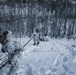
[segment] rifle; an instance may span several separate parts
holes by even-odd
[[[24,47],[31,41],[34,36],[32,37],[28,40],[26,44],[24,44],[24,46],[22,47]]]

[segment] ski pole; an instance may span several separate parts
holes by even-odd
[[[22,47],[24,47],[31,41],[34,36],[32,38],[28,40],[28,42]]]

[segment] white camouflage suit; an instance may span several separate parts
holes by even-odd
[[[34,45],[38,45],[39,43],[39,33],[35,32],[34,31],[33,37],[34,35]]]
[[[15,67],[17,67],[17,60],[21,53],[21,49],[23,52],[23,47],[22,46],[18,41],[14,40],[12,36],[12,32],[9,31],[6,37],[6,39],[3,45],[2,44],[2,48],[8,53],[8,59],[11,63],[10,66],[14,68]],[[7,74],[4,75],[8,75],[8,71]],[[10,67],[10,69],[11,69],[11,68]]]

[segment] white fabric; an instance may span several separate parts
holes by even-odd
[[[39,33],[34,32],[34,36],[33,34],[34,38],[34,44],[37,44],[39,41]]]
[[[11,54],[14,53],[15,50],[20,49],[22,50],[23,47],[22,46],[18,41],[14,41],[12,37],[14,37],[12,36],[12,32],[9,31],[6,37],[6,40],[5,40],[6,43],[3,45],[3,49],[6,50],[7,52]],[[7,41],[7,42],[6,42]]]
[[[8,33],[6,37],[6,40],[10,40],[13,36],[12,37],[12,32],[10,31],[8,31]]]

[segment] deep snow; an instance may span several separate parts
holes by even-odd
[[[18,75],[76,75],[76,70],[75,72],[76,68],[76,40],[72,40],[72,39],[68,41],[67,39],[49,39],[49,41],[45,42],[39,42],[41,43],[37,46],[34,46],[33,44],[33,40],[28,43],[27,46],[25,46],[24,50],[21,55],[19,59],[18,57],[18,67],[16,71],[13,75],[15,74]],[[15,39],[21,42],[23,46],[30,38],[23,38],[21,39]]]

